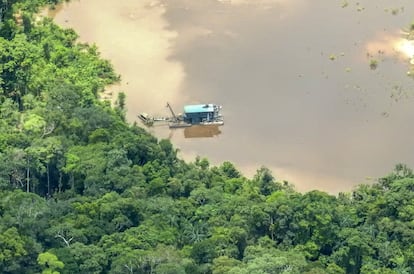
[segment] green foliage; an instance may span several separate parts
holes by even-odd
[[[38,259],[37,257],[38,264],[44,267],[44,269],[41,274],[59,274],[59,272],[55,270],[64,268],[64,263],[58,260],[57,256],[52,253],[48,252],[44,252],[44,253],[39,254]]]
[[[125,122],[125,94],[120,93],[115,107],[99,99],[99,95],[107,85],[119,79],[109,62],[101,59],[97,47],[77,43],[77,33],[60,28],[49,19],[34,21],[32,13],[42,5],[58,3],[52,0],[9,1],[1,1],[0,56],[0,273],[286,273],[411,273],[414,268],[414,173],[406,165],[398,164],[393,172],[372,185],[361,185],[351,192],[334,196],[318,191],[299,193],[286,182],[278,182],[267,167],[260,168],[252,179],[245,178],[232,163],[226,162],[215,168],[207,159],[198,157],[191,164],[177,158],[177,151],[168,140],[158,140],[143,129]]]
[[[233,268],[227,273],[299,273],[303,273],[304,268],[307,264],[303,255],[297,252],[291,251],[281,251],[274,248],[269,248],[261,246],[251,246],[246,249],[244,259],[243,258],[244,264]]]
[[[25,243],[15,227],[13,227],[3,231],[0,235],[0,268],[3,272],[7,272],[13,269],[19,269],[18,263],[21,263],[21,258],[28,253],[25,249]]]

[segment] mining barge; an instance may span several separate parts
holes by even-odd
[[[161,123],[162,122],[167,123],[170,128],[181,128],[190,127],[194,125],[215,125],[220,126],[224,124],[223,117],[220,112],[222,108],[222,106],[214,104],[202,104],[188,105],[184,106],[184,110],[183,114],[176,115],[169,103],[167,103],[167,107],[170,111],[172,116],[168,117],[153,117],[146,113],[140,113],[138,116],[143,123],[147,126],[152,126],[157,123]]]

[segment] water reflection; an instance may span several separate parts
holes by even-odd
[[[410,60],[414,57],[414,41],[401,37],[396,30],[395,32],[386,34],[382,33],[372,40],[367,42],[366,47],[368,57],[378,57],[382,58],[386,57],[397,58],[401,58],[403,61]]]
[[[404,42],[399,30],[413,21],[414,2],[405,0],[347,1],[313,0],[207,0],[203,1],[183,0],[168,1],[164,0],[81,0],[72,2],[58,13],[56,19],[61,25],[73,27],[79,32],[82,40],[97,43],[104,56],[112,61],[123,79],[119,88],[127,93],[128,120],[133,121],[140,112],[164,115],[164,102],[169,101],[177,108],[194,103],[215,102],[224,106],[223,113],[226,123],[219,134],[208,132],[213,138],[186,138],[186,134],[172,134],[171,141],[180,149],[182,157],[192,160],[195,155],[207,156],[214,165],[228,159],[246,172],[264,164],[274,170],[277,178],[292,180],[301,191],[317,188],[333,192],[348,190],[354,185],[364,181],[365,176],[376,177],[386,174],[398,161],[414,166],[414,148],[412,144],[414,109],[414,81],[405,76],[409,67],[408,59],[412,57],[411,42]],[[161,138],[168,138],[172,132],[166,126],[148,129]],[[375,60],[377,65],[376,69],[369,69]]]
[[[187,138],[206,138],[217,137],[221,132],[219,126],[215,125],[208,125],[204,126],[196,125],[184,129],[184,137]]]
[[[396,46],[397,50],[405,55],[405,57],[410,59],[412,64],[412,61],[414,57],[414,41],[412,40],[402,39],[396,42]]]
[[[121,74],[121,83],[110,87],[106,92],[116,94],[120,90],[127,94],[126,106],[128,110],[127,117],[129,121],[135,121],[139,112],[148,112],[155,115],[164,112],[165,101],[168,101],[176,105],[182,105],[186,97],[182,92],[181,85],[185,76],[185,72],[181,62],[169,58],[173,53],[173,42],[179,34],[170,28],[168,22],[164,17],[166,6],[159,1],[145,0],[123,0],[119,1],[105,0],[78,0],[63,4],[58,8],[54,18],[61,26],[74,28],[79,34],[81,41],[93,44],[97,44],[103,57],[109,59],[114,66],[117,73]]]

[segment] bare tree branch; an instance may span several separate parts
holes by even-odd
[[[41,137],[42,138],[52,133],[55,128],[55,124],[54,123],[50,123],[52,124],[45,125],[43,129],[43,133]]]
[[[72,237],[68,239],[66,238],[68,237],[63,236],[61,232],[58,232],[55,236],[55,238],[61,238],[67,246],[68,248],[70,245],[70,243],[73,239],[73,237]]]

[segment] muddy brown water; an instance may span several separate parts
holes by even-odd
[[[122,79],[121,84],[110,88],[115,91],[123,90],[127,95],[128,121],[137,121],[137,113],[144,112],[161,116],[169,115],[166,102],[170,103],[178,113],[186,103],[215,103],[223,105],[224,126],[210,129],[181,129],[171,130],[161,125],[148,129],[159,138],[170,138],[184,159],[192,161],[196,155],[208,158],[214,165],[230,160],[250,178],[261,165],[269,166],[276,178],[290,181],[301,191],[318,189],[334,193],[351,190],[355,185],[368,182],[391,171],[396,163],[403,162],[414,168],[414,80],[407,76],[410,52],[403,53],[396,44],[402,38],[402,30],[414,22],[414,2],[406,0],[385,1],[277,0],[170,0],[78,0],[62,6],[52,13],[57,23],[64,27],[74,28],[80,35],[80,41],[97,44],[104,58],[110,59]]]

